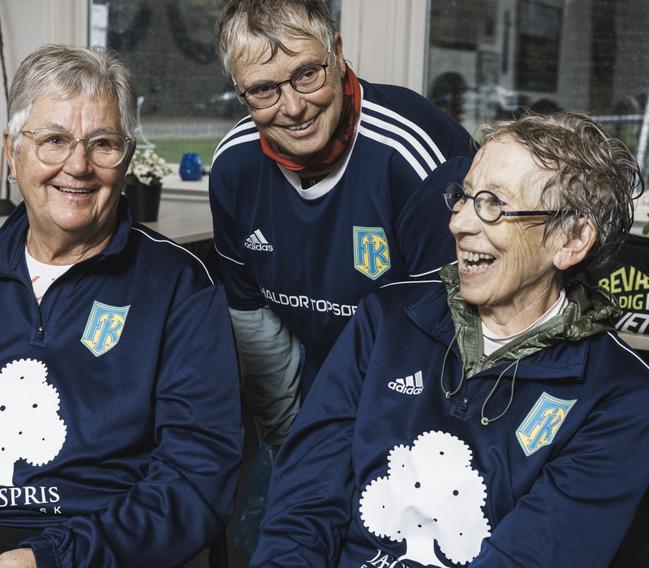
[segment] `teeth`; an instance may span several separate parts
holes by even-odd
[[[93,190],[92,189],[74,188],[65,187],[59,186],[55,186],[57,190],[67,193],[72,193],[87,194],[92,192]]]
[[[288,126],[289,130],[294,131],[298,131],[303,130],[309,127],[313,123],[315,119],[312,119],[300,125],[292,126]]]
[[[470,251],[461,251],[461,259],[468,262],[473,263],[483,260],[491,261],[494,260],[494,256],[484,253],[478,253]]]

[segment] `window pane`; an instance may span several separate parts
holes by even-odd
[[[514,117],[524,107],[545,113],[560,109],[585,112],[596,116],[611,133],[622,138],[634,152],[642,151],[639,136],[647,99],[649,68],[649,37],[646,32],[649,21],[649,3],[644,0],[592,0],[580,2],[565,0],[474,0],[470,2],[450,2],[446,0],[431,0],[427,93],[430,98],[459,120],[471,131],[486,120]]]
[[[182,154],[191,151],[200,152],[204,164],[209,164],[216,144],[238,119],[246,114],[245,108],[240,104],[230,82],[221,71],[215,52],[213,28],[221,0],[175,0],[164,2],[156,0],[133,2],[129,0],[92,0],[91,43],[104,45],[117,51],[136,76],[139,97],[141,130],[136,133],[139,149],[154,144],[157,152],[170,162],[179,162]]]
[[[237,120],[247,114],[246,108],[240,104],[230,80],[224,76],[216,57],[213,30],[217,14],[222,4],[221,0],[139,0],[89,0],[91,5],[91,45],[102,45],[117,51],[136,77],[140,102],[141,129],[136,133],[139,148],[155,145],[156,151],[170,162],[179,162],[183,152],[200,152],[204,165],[209,165],[215,146]],[[330,0],[333,18],[339,22],[341,0]]]

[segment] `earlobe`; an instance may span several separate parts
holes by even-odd
[[[578,223],[567,235],[564,235],[564,242],[555,253],[553,260],[555,267],[560,270],[564,271],[580,263],[585,257],[594,244],[597,236],[597,231],[591,219],[587,219]]]

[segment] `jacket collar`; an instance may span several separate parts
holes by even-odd
[[[26,237],[29,224],[25,205],[23,201],[16,208],[0,228],[0,274],[19,274],[23,262]],[[116,229],[107,247],[100,253],[92,258],[96,260],[103,257],[120,253],[125,248],[133,221],[130,208],[124,196],[121,196],[118,206]]]
[[[486,367],[497,370],[520,358],[517,374],[520,379],[560,379],[583,376],[590,342],[584,340],[595,334],[610,330],[619,312],[607,293],[577,280],[570,281],[567,286],[568,306],[563,313],[527,333],[513,343],[495,352],[487,360],[482,360],[482,331],[477,309],[463,300],[459,293],[459,278],[456,265],[447,265],[439,272],[444,286],[431,287],[404,307],[407,315],[420,329],[446,345],[454,344],[452,349],[461,359],[468,376],[472,376]],[[514,372],[509,370],[506,375]]]

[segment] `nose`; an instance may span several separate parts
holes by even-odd
[[[283,86],[280,97],[280,106],[281,110],[285,115],[293,117],[299,116],[304,112],[306,105],[306,101],[303,95],[298,92],[289,84]]]
[[[77,142],[77,143],[72,153],[64,163],[64,171],[67,173],[76,177],[82,177],[89,174],[92,170],[92,166],[88,158],[83,142]]]
[[[476,234],[482,230],[482,224],[474,208],[474,203],[469,199],[467,199],[457,212],[453,213],[450,220],[449,228],[454,237],[457,238],[460,236],[470,234]]]

